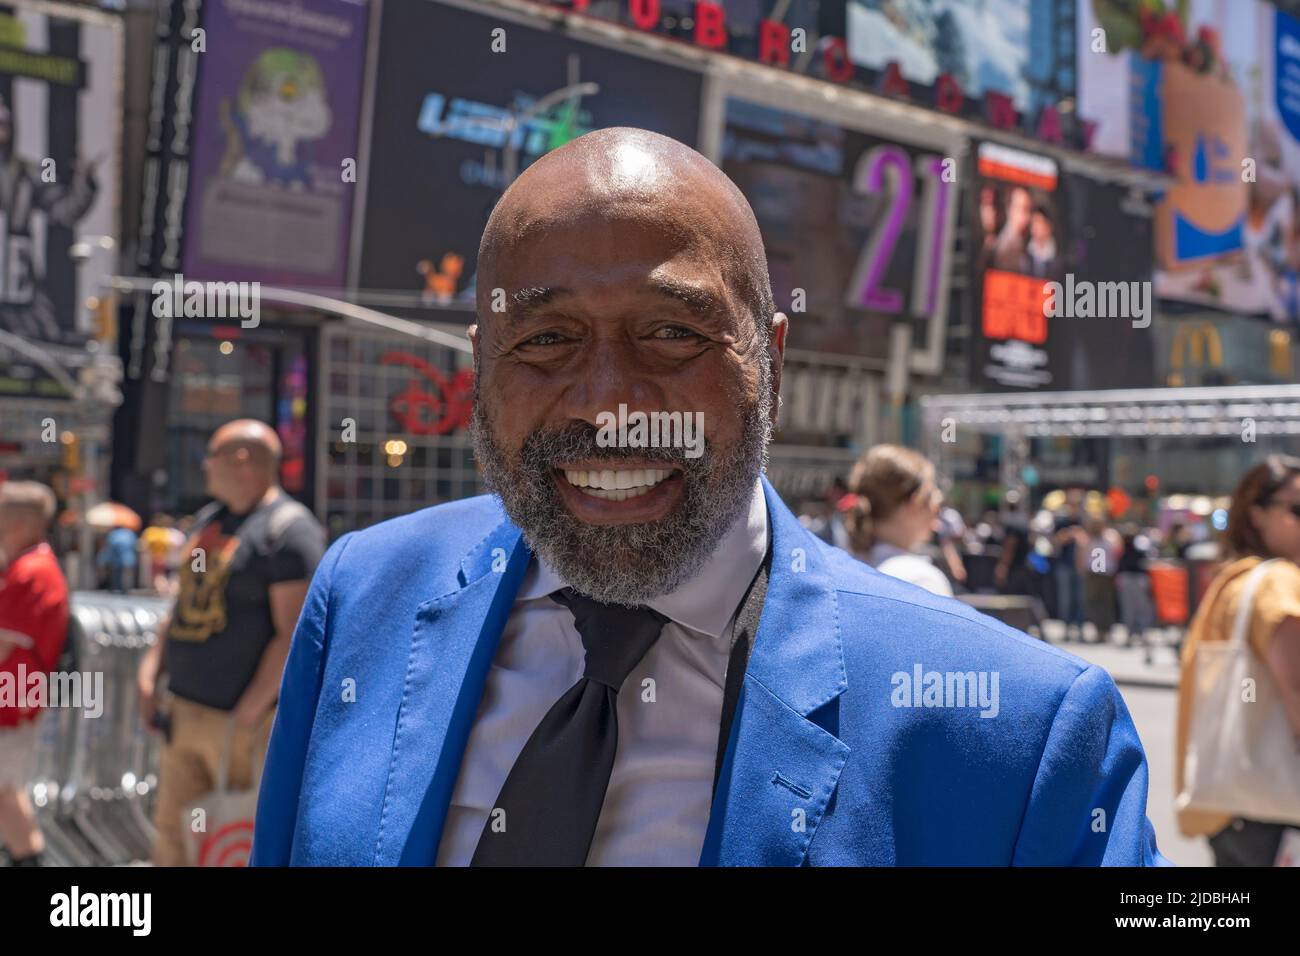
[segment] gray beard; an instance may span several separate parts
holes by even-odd
[[[673,591],[698,573],[722,539],[749,506],[756,479],[765,465],[770,434],[770,375],[765,368],[759,400],[743,410],[742,435],[736,446],[720,456],[706,439],[704,455],[690,460],[681,448],[602,448],[596,443],[597,427],[583,421],[536,431],[527,437],[519,454],[512,460],[495,441],[491,418],[476,394],[471,428],[476,457],[489,488],[499,497],[508,516],[522,530],[525,541],[574,590],[603,603],[636,606]],[[670,462],[683,468],[684,496],[677,508],[660,520],[646,523],[600,526],[582,522],[569,512],[553,479],[555,463],[583,459],[619,460],[629,458]]]

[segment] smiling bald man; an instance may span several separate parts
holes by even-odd
[[[787,319],[774,308],[760,232],[744,196],[714,165],[682,144],[642,130],[595,131],[535,161],[506,192],[487,222],[479,254],[473,440],[492,495],[438,506],[345,536],[333,545],[316,574],[290,650],[260,800],[252,862],[267,865],[1143,865],[1161,862],[1145,812],[1147,772],[1140,744],[1121,698],[1107,674],[967,608],[871,570],[806,532],[761,475],[777,409]],[[686,422],[702,422],[704,451],[687,440]]]

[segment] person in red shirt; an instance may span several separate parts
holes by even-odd
[[[0,839],[15,865],[39,865],[45,844],[27,794],[38,737],[38,708],[32,707],[19,688],[31,686],[31,675],[53,672],[66,639],[69,615],[68,588],[54,553],[44,538],[57,505],[51,489],[36,482],[7,482],[0,486],[0,655]]]

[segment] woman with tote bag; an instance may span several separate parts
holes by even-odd
[[[1233,495],[1224,541],[1227,557],[1196,612],[1183,647],[1177,729],[1176,782],[1179,829],[1185,836],[1207,835],[1218,866],[1272,866],[1289,828],[1300,829],[1300,459],[1275,454],[1246,472]]]

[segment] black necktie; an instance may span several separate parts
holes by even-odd
[[[629,674],[657,639],[667,618],[648,608],[632,608],[603,604],[565,589],[551,597],[571,610],[585,649],[584,676],[554,704],[534,730],[509,773],[488,818],[471,861],[472,866],[584,866],[593,839],[616,754],[618,731],[615,697]]]

